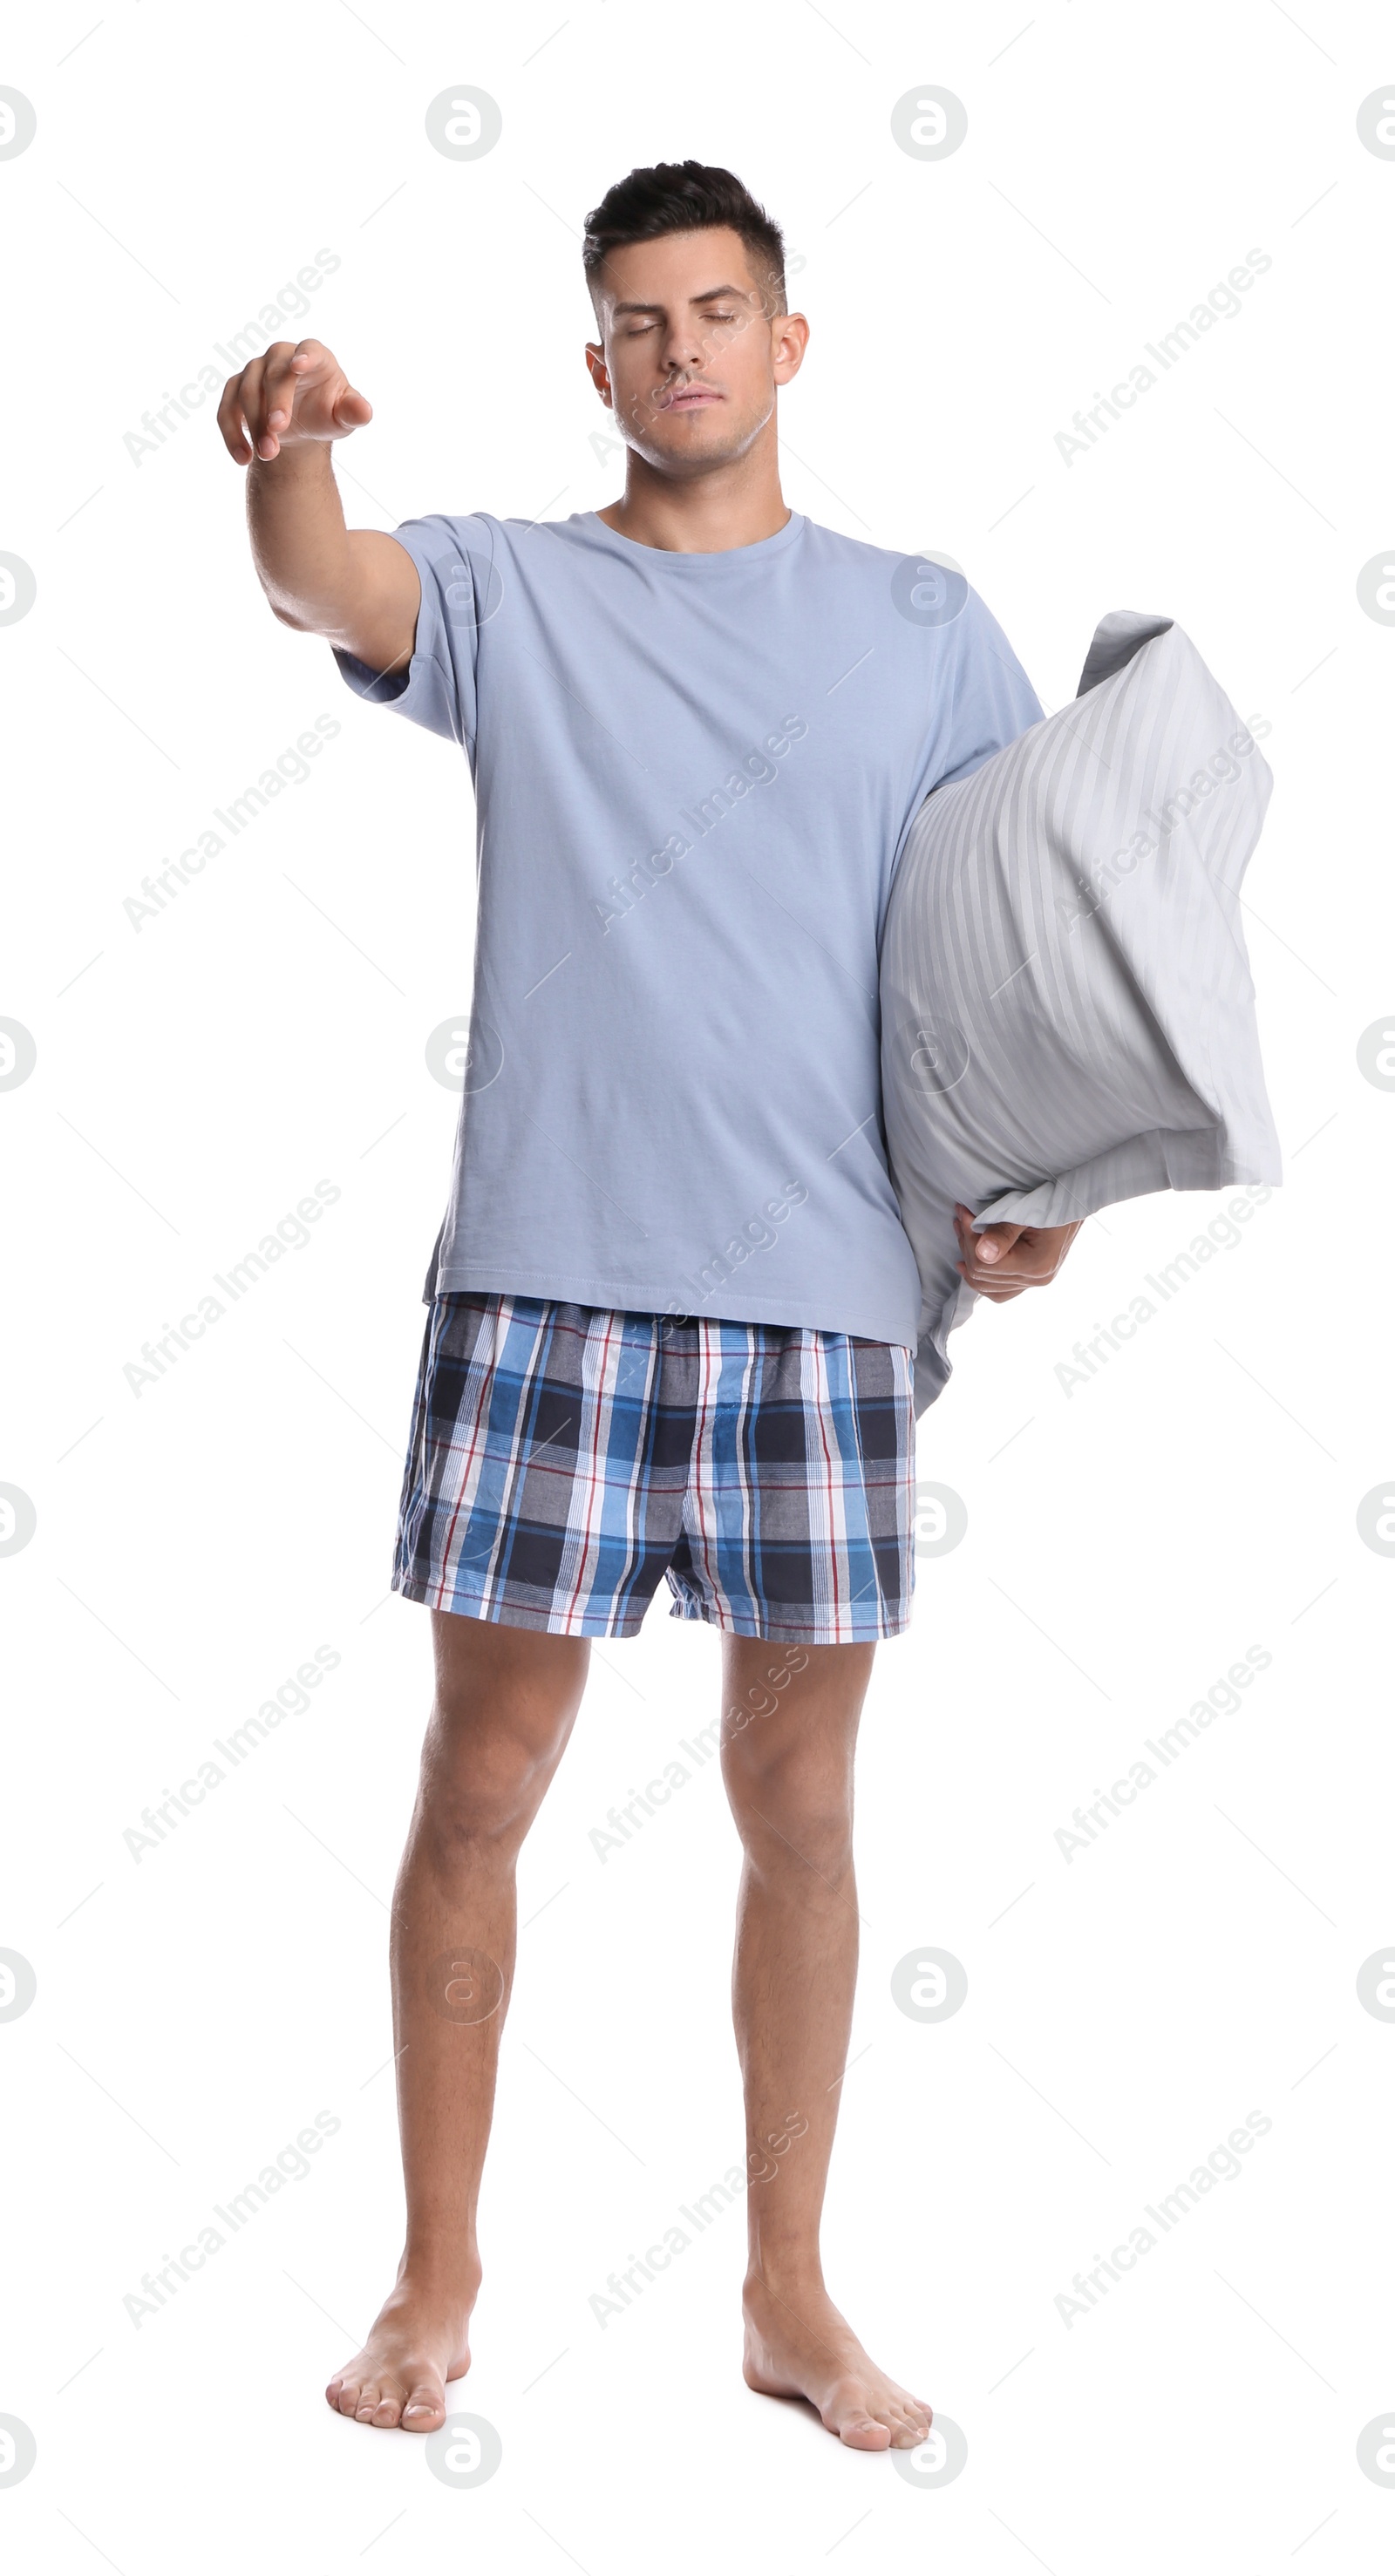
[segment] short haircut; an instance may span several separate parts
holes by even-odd
[[[611,187],[586,220],[582,260],[594,301],[609,253],[628,245],[673,234],[719,227],[735,230],[745,247],[768,313],[786,311],[783,232],[734,174],[725,169],[688,160],[635,169]]]

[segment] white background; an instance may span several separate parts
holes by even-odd
[[[1234,0],[1145,12],[1084,0],[964,7],[435,7],[296,0],[267,14],[69,0],[9,14],[0,78],[34,102],[38,134],[0,173],[8,236],[4,547],[34,569],[36,605],[2,631],[14,915],[0,1009],[34,1034],[36,1070],[0,1099],[7,1158],[9,1392],[0,1475],[33,1499],[36,1535],[0,1563],[9,1632],[7,1858],[0,1939],[34,1966],[37,2000],[0,2030],[23,2130],[10,2166],[1,2409],[33,2429],[38,2463],[0,2498],[23,2570],[519,2568],[960,2569],[1387,2568],[1395,2497],[1357,2466],[1358,2433],[1395,2403],[1388,2212],[1392,2027],[1357,2001],[1357,1969],[1394,1934],[1382,1627],[1395,1567],[1357,1534],[1357,1506],[1392,1470],[1387,1394],[1390,1093],[1358,1070],[1357,1041],[1390,1007],[1387,802],[1377,768],[1395,634],[1358,604],[1358,573],[1390,542],[1387,281],[1394,166],[1358,140],[1357,107],[1395,72],[1385,11]],[[431,2476],[420,2439],[331,2417],[320,2390],[372,2319],[401,2245],[384,1935],[429,1691],[427,1614],[386,1595],[402,1450],[457,1099],[427,1072],[425,1040],[470,994],[473,816],[461,757],[350,696],[324,648],[275,624],[249,569],[241,487],[206,406],[136,462],[123,440],[323,247],[339,256],[306,317],[377,407],[340,458],[351,521],[380,528],[427,509],[564,516],[621,489],[583,364],[582,216],[631,164],[687,154],[731,165],[785,225],[813,341],[781,412],[789,502],[854,537],[954,555],[1001,620],[1049,710],[1071,697],[1096,619],[1115,606],[1170,612],[1266,739],[1277,785],[1245,912],[1286,1185],[1133,1342],[1068,1396],[1055,1367],[1215,1213],[1209,1200],[1150,1198],[1087,1226],[1053,1290],[974,1317],[920,1438],[920,1471],[964,1497],[967,1538],[920,1570],[914,1629],[878,1656],[859,1763],[862,1978],[825,2232],[829,2285],[877,2357],[964,2429],[967,2467],[926,2490],[740,2382],[738,2208],[602,2330],[588,2300],[743,2151],[726,1993],[737,1848],[713,1764],[605,1865],[589,1830],[716,1711],[717,1639],[654,1611],[640,1640],[597,1650],[582,1722],[522,1861],[523,1936],[484,2203],[475,2371],[453,2399],[499,2429],[501,2469],[465,2493]],[[342,1193],[312,1234],[139,1396],[122,1370],[322,1177]],[[311,2166],[139,2327],[122,2301],[322,2109],[341,2123]],[[122,904],[323,713],[340,725],[311,771],[137,931]],[[1255,1643],[1271,1664],[1123,1817],[1068,1863],[1055,1833]],[[141,1860],[122,1836],[322,1643],[341,1660],[310,1700]],[[1273,266],[1133,410],[1067,466],[1055,437],[1256,247]],[[1271,2129],[1123,2281],[1067,2326],[1054,2302],[1253,2110]],[[927,1943],[963,1960],[968,2002],[940,2026],[896,2009],[891,1969]],[[498,99],[503,139],[474,163],[430,147],[426,106],[463,81]],[[892,106],[927,81],[964,100],[968,140],[941,163],[897,148]]]

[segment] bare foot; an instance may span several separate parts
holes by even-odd
[[[463,2377],[470,2364],[468,2325],[476,2288],[449,2289],[403,2277],[386,2300],[361,2351],[329,2382],[325,2393],[330,2409],[374,2426],[430,2433],[446,2419],[445,2382]]]
[[[752,2390],[777,2396],[800,2396],[815,2406],[825,2427],[847,2446],[867,2450],[918,2447],[927,2437],[931,2422],[930,2404],[906,2391],[875,2366],[821,2285],[800,2284],[780,2294],[758,2275],[747,2280],[743,2302],[745,2321],[744,2377]]]

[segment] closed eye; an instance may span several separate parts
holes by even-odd
[[[622,336],[629,337],[642,336],[660,327],[659,317],[645,320],[638,320],[625,328]],[[704,321],[725,324],[733,323],[740,317],[732,310],[710,310],[703,315]]]

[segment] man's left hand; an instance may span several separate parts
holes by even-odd
[[[955,1266],[973,1291],[1001,1303],[1031,1286],[1049,1283],[1055,1276],[1082,1221],[1052,1228],[996,1223],[975,1233],[971,1209],[956,1203],[954,1220],[963,1259]]]

